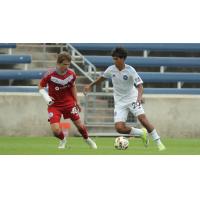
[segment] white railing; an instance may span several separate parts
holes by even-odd
[[[68,42],[66,45],[67,50],[71,53],[73,60],[72,59],[72,64],[75,64],[75,67],[89,79],[89,80],[94,81],[96,78],[96,67],[87,59],[76,49],[70,44]],[[76,63],[80,63],[84,66],[84,70],[79,67]]]

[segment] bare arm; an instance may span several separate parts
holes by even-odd
[[[76,103],[77,110],[78,109],[81,113],[81,109],[80,105],[77,94],[77,88],[75,82],[71,89],[72,93],[73,96]]]
[[[41,86],[39,82],[38,86],[38,90],[43,89],[45,88]]]
[[[98,78],[93,82],[88,85],[87,84],[84,88],[84,94],[85,94],[91,90],[93,86],[99,84],[107,79],[101,76]]]
[[[45,90],[45,87],[42,87],[40,84],[39,82],[38,87],[39,92],[44,99],[46,101],[47,105],[52,105],[54,102],[52,99]]]
[[[142,102],[143,89],[143,85],[141,84],[140,83],[137,87],[138,91],[138,95],[137,102],[141,104]]]

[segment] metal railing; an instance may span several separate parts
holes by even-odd
[[[70,44],[68,43],[67,42],[66,47],[67,51],[71,54],[72,58],[72,60],[71,64],[80,72],[92,82],[97,78],[96,67],[88,60],[76,49]],[[80,63],[83,67],[84,65],[84,69],[83,69],[76,63]],[[96,86],[93,87],[93,92],[96,92]]]
[[[94,81],[96,78],[96,67],[87,59],[76,49],[70,44],[68,43],[66,44],[66,48],[71,55],[72,55],[73,61],[72,59],[72,64],[84,75],[91,81]],[[79,67],[76,63],[80,63],[84,66],[84,70]]]
[[[114,126],[114,102],[113,93],[105,93],[101,92],[103,93],[88,93],[85,97],[85,103],[84,120],[86,125],[90,125],[105,126]],[[130,124],[137,123],[137,119],[131,114],[133,113],[129,113],[127,120],[127,123]]]

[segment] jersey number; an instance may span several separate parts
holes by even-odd
[[[71,110],[71,114],[78,114],[78,111],[76,107],[73,107],[72,112]]]

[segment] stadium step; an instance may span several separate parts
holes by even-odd
[[[100,122],[99,124],[89,124],[87,125],[86,123],[86,126],[88,130],[90,136],[115,136],[115,137],[120,135],[122,134],[117,133],[114,127],[114,123],[108,124],[103,124],[103,126]],[[139,125],[137,123],[133,123],[129,124],[129,123],[126,125],[137,127],[139,128]]]

